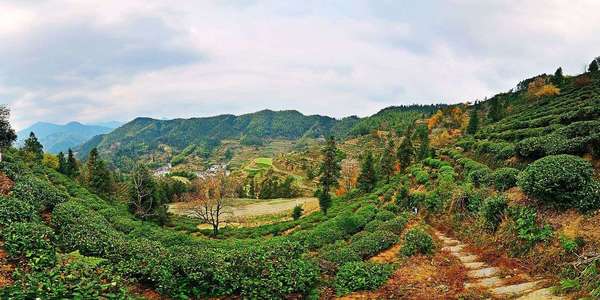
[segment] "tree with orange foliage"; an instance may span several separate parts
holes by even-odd
[[[441,121],[444,115],[442,111],[443,110],[438,110],[437,112],[430,117],[427,121],[428,128],[431,130],[432,129],[436,127]]]
[[[528,94],[531,99],[535,99],[540,98],[546,96],[551,96],[560,94],[560,89],[552,84],[547,84],[545,78],[539,77],[534,80],[528,85]]]

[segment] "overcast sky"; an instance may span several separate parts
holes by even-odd
[[[523,78],[545,72],[549,73],[562,66],[567,74],[581,73],[585,64],[600,53],[600,1],[531,1],[351,1],[347,0],[333,1],[254,1],[246,0],[196,1],[104,0],[100,1],[32,0],[0,1],[0,102],[10,105],[14,127],[23,128],[37,121],[64,123],[74,120],[88,122],[115,120],[126,121],[138,116],[161,118],[204,116],[227,113],[239,114],[265,109],[296,109],[306,114],[324,114],[336,117],[371,114],[386,106],[416,103],[459,102],[483,98],[512,88]]]

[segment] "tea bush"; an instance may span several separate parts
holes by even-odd
[[[520,171],[516,169],[512,168],[500,168],[495,170],[493,174],[494,182],[495,187],[500,191],[504,191],[515,186],[516,186],[518,178]]]
[[[427,255],[433,253],[434,243],[432,237],[424,230],[420,228],[413,228],[407,232],[404,239],[404,243],[400,250],[401,254],[405,256],[412,256],[418,254],[423,254]]]
[[[396,215],[392,212],[385,210],[381,210],[375,215],[375,219],[378,220],[383,221],[387,221],[394,218],[395,216]]]
[[[135,299],[127,293],[127,290],[121,278],[111,273],[108,267],[98,263],[94,264],[79,260],[73,260],[70,258],[63,260],[54,267],[41,272],[26,272],[22,270],[18,270],[14,272],[14,284],[6,287],[0,290],[0,299]]]
[[[350,262],[341,266],[336,276],[334,283],[336,294],[340,296],[348,294],[354,291],[363,290],[372,290],[381,286],[388,278],[392,273],[393,269],[391,265],[366,262]]]
[[[400,234],[404,229],[406,225],[408,222],[408,216],[405,214],[403,214],[385,222],[379,226],[379,229],[392,232],[396,234]]]
[[[113,250],[115,239],[120,238],[121,235],[108,223],[106,219],[94,211],[90,210],[78,201],[72,200],[67,202],[60,204],[54,209],[52,221],[56,231],[58,244],[64,249],[68,251],[72,251],[79,250],[83,255],[96,256],[101,256],[105,255]]]
[[[590,163],[579,157],[571,155],[557,155],[553,156],[548,156],[531,163],[523,172],[518,181],[518,185],[522,188],[525,193],[537,199],[541,202],[554,206],[563,208],[570,207],[575,207],[581,210],[586,210],[597,208],[600,204],[599,184],[593,178],[593,169]]]
[[[362,237],[355,239],[351,242],[350,247],[355,250],[357,254],[364,258],[370,257],[390,247],[398,241],[398,236],[390,231],[378,230],[376,231],[362,236]]]
[[[382,224],[384,224],[384,221],[378,220],[372,220],[371,222],[367,223],[367,224],[364,229],[364,231],[369,232],[374,232],[379,229]]]
[[[467,177],[468,177],[469,181],[475,185],[473,186],[480,187],[484,187],[490,185],[492,180],[492,174],[491,176],[492,171],[488,168],[480,168],[482,169],[477,169],[470,172]]]
[[[328,247],[324,247],[319,253],[320,258],[333,263],[339,266],[349,262],[357,261],[361,261],[362,257],[356,253],[356,251],[351,247],[349,247],[347,243],[343,242],[341,244],[337,244],[334,246]]]
[[[426,171],[420,170],[418,170],[418,171],[414,173],[415,179],[415,181],[419,184],[427,184],[429,181],[429,175]]]
[[[7,198],[0,196],[0,225],[9,225],[16,222],[20,222],[33,221],[39,219],[36,208],[29,203],[12,198]]]
[[[40,223],[26,222],[17,222],[3,229],[2,236],[5,241],[5,248],[10,255],[17,258],[25,258],[29,259],[30,263],[34,263],[39,266],[40,265],[54,264],[54,257],[55,253],[54,242],[54,233],[52,229],[45,225]]]
[[[508,206],[506,198],[501,195],[488,197],[484,200],[480,208],[480,214],[482,222],[485,228],[491,231],[496,231],[496,230],[501,222],[505,212]]]
[[[16,182],[11,195],[15,198],[29,203],[40,210],[52,209],[57,205],[68,200],[68,195],[65,193],[59,190],[46,181],[32,176],[26,176],[21,178]]]

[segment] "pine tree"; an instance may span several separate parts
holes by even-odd
[[[380,160],[380,173],[386,178],[386,182],[389,182],[390,177],[393,175],[395,166],[396,160],[394,153],[395,147],[394,142],[390,137],[387,147],[385,148]]]
[[[324,158],[320,168],[321,177],[320,178],[321,187],[319,196],[321,209],[323,211],[325,215],[331,204],[331,198],[329,194],[331,190],[331,188],[337,186],[341,168],[335,138],[331,135],[327,140],[326,145],[322,151]]]
[[[588,70],[590,72],[595,73],[599,71],[599,67],[598,58],[595,58],[590,64]]]
[[[66,176],[75,177],[79,176],[79,166],[77,161],[72,150],[73,149],[68,148],[68,153],[65,171]]]
[[[430,156],[429,130],[426,125],[420,125],[417,129],[417,134],[419,137],[421,142],[418,154],[417,155],[418,160],[422,160]]]
[[[15,132],[12,128],[9,121],[10,114],[10,110],[4,105],[0,105],[0,161],[2,161],[2,150],[6,148],[10,147],[17,137]]]
[[[43,156],[43,145],[39,142],[37,138],[33,132],[30,132],[29,138],[26,139],[24,147],[21,149],[25,152],[33,156],[33,159],[37,160],[41,160]]]
[[[61,150],[58,155],[58,171],[63,174],[66,174],[67,166],[67,162],[65,158],[64,154]]]
[[[471,114],[469,120],[469,121],[466,132],[467,134],[471,135],[475,134],[478,130],[479,126],[479,119],[478,112],[477,108],[474,108],[471,112]]]
[[[90,151],[88,158],[87,165],[87,185],[96,193],[104,196],[108,195],[112,191],[113,181],[111,174],[107,167],[105,162],[99,158],[98,152],[96,148],[95,148]]]
[[[502,117],[502,107],[499,99],[495,98],[490,100],[490,108],[488,113],[488,117],[492,122],[496,122],[500,120]]]
[[[415,154],[415,151],[412,142],[411,138],[412,134],[412,128],[408,128],[402,141],[397,152],[397,157],[401,167],[403,169],[409,166]]]
[[[552,78],[552,83],[557,86],[562,84],[564,79],[562,67],[559,67],[555,72],[554,76]]]
[[[363,161],[361,168],[361,172],[358,178],[358,187],[363,191],[367,193],[371,192],[375,188],[377,181],[377,176],[375,171],[373,155],[369,150],[366,155]]]

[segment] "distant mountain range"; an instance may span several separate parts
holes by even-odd
[[[69,148],[73,148],[84,143],[93,137],[100,134],[106,134],[123,123],[112,121],[92,125],[88,125],[77,122],[71,122],[63,125],[44,122],[38,122],[29,127],[17,132],[17,145],[22,145],[25,139],[29,137],[30,132],[34,132],[39,141],[43,145],[46,152],[57,153],[61,151],[65,151]]]
[[[77,149],[80,158],[85,158],[91,149],[97,148],[103,157],[107,158],[118,166],[132,160],[144,160],[164,154],[165,147],[174,154],[185,153],[186,147],[193,146],[196,152],[210,153],[225,139],[239,139],[241,143],[255,144],[264,140],[279,139],[295,140],[303,138],[317,138],[333,135],[339,138],[361,135],[377,130],[402,129],[416,119],[432,113],[441,107],[440,105],[413,105],[407,106],[389,107],[370,117],[361,118],[354,116],[341,119],[318,115],[306,115],[294,110],[277,111],[265,110],[237,116],[228,114],[211,117],[183,119],[163,120],[148,118],[137,118],[107,134],[96,136]]]

